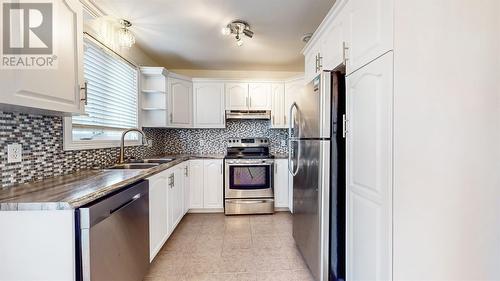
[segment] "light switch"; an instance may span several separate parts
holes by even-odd
[[[7,146],[8,150],[8,163],[12,163],[21,162],[22,160],[22,145],[20,144],[10,144]]]

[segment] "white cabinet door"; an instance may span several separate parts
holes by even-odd
[[[53,33],[53,53],[39,56],[52,59],[53,55],[58,56],[51,69],[0,69],[0,83],[2,87],[2,94],[0,94],[0,107],[18,106],[32,108],[36,110],[62,113],[82,113],[84,92],[79,89],[84,86],[83,71],[83,51],[82,6],[78,0],[56,0],[53,4],[53,19],[52,23]],[[29,40],[37,39],[37,35],[29,36]],[[9,58],[8,54],[4,54],[3,61]],[[24,45],[31,44],[31,41],[25,40]],[[39,55],[26,54],[28,58]],[[24,38],[28,38],[27,33]]]
[[[338,14],[334,16],[334,20],[331,22],[322,35],[320,41],[322,53],[321,54],[321,63],[322,69],[328,70],[332,70],[344,63],[344,44],[347,44],[346,40],[347,32],[347,9],[341,9]]]
[[[167,239],[169,234],[168,213],[168,186],[167,181],[168,171],[165,171],[148,178],[149,184],[149,221],[150,243],[150,261],[152,261]]]
[[[298,96],[304,91],[305,87],[305,80],[303,79],[299,79],[289,82],[285,83],[285,97],[284,118],[285,128],[289,128],[289,112],[290,108],[295,101],[296,101]]]
[[[169,96],[168,103],[168,118],[167,123],[168,127],[180,127],[184,128],[192,126],[192,83],[188,81],[174,78],[168,78],[169,89],[168,96]]]
[[[271,92],[272,84],[268,83],[250,83],[248,89],[249,87],[249,109],[254,110],[271,110],[271,103],[272,97]]]
[[[275,204],[275,207],[280,208],[285,208],[289,206],[289,188],[288,179],[289,175],[288,168],[288,159],[275,159],[275,169],[274,173],[275,177],[274,182]]]
[[[204,185],[203,198],[204,202],[203,204],[203,208],[208,209],[216,209],[223,208],[223,161],[218,159],[212,160],[204,160]]]
[[[347,14],[349,21],[347,31],[348,48],[347,73],[351,73],[356,70],[385,53],[393,49],[393,42],[394,0],[350,0],[347,4]]]
[[[315,46],[319,43],[315,43],[317,44],[313,46],[304,54],[305,58],[305,80],[308,82],[312,80],[316,75],[319,71],[318,66],[318,60],[319,46]]]
[[[190,172],[189,167],[190,169],[189,161],[185,161],[187,162],[182,163],[182,169],[184,173],[184,178],[183,176],[184,181],[183,190],[183,196],[184,200],[183,205],[184,212],[182,213],[186,214],[189,210],[190,206]]]
[[[169,232],[172,233],[182,218],[184,214],[183,204],[184,200],[183,196],[184,174],[183,169],[181,165],[178,165],[173,168],[168,170],[169,171],[168,180],[168,184],[169,188],[168,193],[169,226]]]
[[[189,196],[190,198],[189,209],[202,209],[203,207],[204,199],[203,201],[204,195],[204,160],[189,160],[189,168],[190,192]]]
[[[272,94],[271,125],[272,128],[285,128],[288,126],[285,122],[285,85],[282,83],[272,83]]]
[[[347,77],[347,116],[348,120],[347,149],[347,196],[346,200],[347,214],[347,236],[346,240],[347,250],[347,280],[391,280],[392,248],[392,142],[393,122],[392,118],[393,90],[393,57],[391,52],[376,60]]]
[[[249,106],[248,93],[248,83],[225,83],[226,105],[226,109],[231,110],[247,110]]]
[[[225,122],[224,83],[194,83],[194,128],[225,128]]]

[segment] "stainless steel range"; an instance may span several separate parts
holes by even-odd
[[[273,169],[274,165],[273,157],[269,152],[269,140],[265,138],[233,138],[228,140],[227,153],[225,159],[225,187],[224,191],[225,205],[225,215],[252,214],[267,214],[274,213]]]

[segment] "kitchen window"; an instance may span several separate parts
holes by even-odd
[[[85,108],[86,115],[65,118],[65,141],[64,145],[66,150],[91,148],[118,147],[122,131],[125,129],[138,127],[138,68],[93,39],[86,37],[84,45],[84,77],[87,84],[87,104]],[[136,133],[128,133],[126,141],[128,145],[140,145],[140,136]]]

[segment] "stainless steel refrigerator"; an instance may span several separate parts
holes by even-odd
[[[293,177],[293,236],[297,246],[315,279],[321,281],[345,279],[345,145],[343,129],[343,119],[345,112],[345,78],[341,72],[324,71],[304,88],[290,108],[289,141],[289,170]]]

